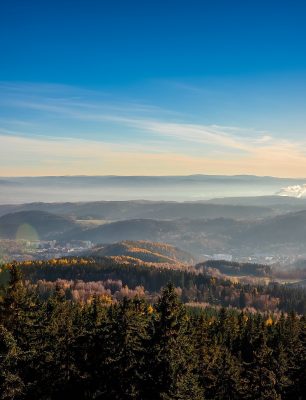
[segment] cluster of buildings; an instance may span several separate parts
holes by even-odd
[[[249,255],[242,255],[233,251],[233,253],[219,253],[208,255],[210,254],[203,254],[200,256],[201,260],[219,260],[231,262],[231,261],[243,263],[249,263],[271,265],[275,264],[282,265],[292,265],[297,261],[302,259],[306,259],[306,254],[286,254],[260,253],[260,252]]]
[[[67,242],[51,240],[50,241],[44,240],[27,241],[25,240],[0,240],[0,255],[2,260],[5,261],[14,260],[19,261],[41,259],[45,259],[58,258],[66,256],[78,255],[83,253],[93,247],[92,241],[87,241],[75,240]]]

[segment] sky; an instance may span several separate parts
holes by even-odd
[[[306,4],[304,0],[230,0],[149,0],[145,1],[123,0],[1,0],[0,8],[0,176],[83,175],[132,175],[249,174],[288,177],[306,177]]]

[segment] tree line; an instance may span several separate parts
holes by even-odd
[[[204,272],[175,269],[159,268],[154,266],[125,264],[119,264],[110,258],[91,259],[77,258],[66,259],[30,261],[22,262],[18,264],[25,278],[33,283],[40,281],[54,282],[55,287],[57,280],[67,281],[100,282],[102,286],[107,281],[121,281],[122,285],[133,291],[141,286],[146,293],[158,295],[160,290],[170,282],[180,289],[181,300],[185,303],[194,302],[226,307],[230,306],[242,309],[246,308],[266,312],[289,312],[293,310],[300,314],[306,314],[306,290],[298,287],[273,283],[266,285],[243,284],[220,278],[216,278]]]

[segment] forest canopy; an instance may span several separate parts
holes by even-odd
[[[2,399],[61,399],[65,398],[88,399],[135,399],[143,400],[182,399],[186,400],[217,399],[304,399],[306,376],[306,319],[292,312],[278,316],[211,308],[197,311],[182,304],[173,284],[168,284],[154,303],[138,296],[114,302],[98,296],[85,303],[65,299],[65,294],[58,286],[47,299],[41,298],[33,286],[27,286],[21,278],[19,269],[12,265],[10,271],[10,279],[0,304],[0,391]]]

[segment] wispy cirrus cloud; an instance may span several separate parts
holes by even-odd
[[[201,144],[211,144],[234,149],[239,149],[243,151],[247,151],[251,150],[250,145],[265,139],[266,135],[255,140],[248,132],[248,130],[236,127],[213,125],[194,124],[182,122],[166,121],[163,114],[159,118],[148,115],[159,111],[158,107],[142,106],[133,106],[132,104],[117,106],[108,104],[73,101],[72,100],[54,99],[43,101],[15,101],[11,103],[14,107],[34,110],[43,113],[54,114],[77,120],[88,121],[97,123],[110,122],[124,126],[128,126],[150,134],[172,138],[183,141]],[[244,138],[236,134],[237,132],[246,134]],[[262,132],[251,132],[259,135]]]
[[[23,170],[30,174],[60,173],[77,174],[81,173],[96,174],[130,174],[139,173],[140,166],[146,165],[146,170],[142,173],[155,174],[212,173],[245,173],[269,175],[302,176],[301,166],[306,167],[305,141],[299,140],[279,139],[269,132],[234,126],[223,126],[219,124],[206,124],[190,121],[191,117],[158,107],[132,100],[120,101],[106,94],[58,85],[0,85],[0,101],[5,108],[0,117],[1,175],[19,174]],[[17,161],[14,167],[13,158]]]
[[[148,175],[182,175],[198,173],[215,174],[240,174],[242,170],[244,174],[266,175],[268,170],[270,175],[279,176],[305,177],[306,163],[306,157],[294,148],[289,151],[285,148],[276,148],[269,146],[254,151],[251,155],[234,157],[221,155],[216,156],[208,153],[201,156],[192,156],[182,153],[167,151],[151,151],[145,146],[131,144],[131,146],[107,144],[100,141],[78,139],[72,138],[29,137],[5,135],[0,135],[0,164],[1,176],[52,175]]]
[[[302,147],[306,142],[292,142],[275,138],[263,131],[228,126],[195,124],[182,122],[168,122],[163,119],[145,117],[142,115],[134,115],[139,109],[134,109],[130,106],[126,108],[122,107],[118,110],[124,113],[116,113],[114,109],[107,113],[103,105],[91,104],[87,103],[85,108],[82,104],[70,102],[68,105],[64,103],[60,105],[25,102],[17,104],[18,106],[61,115],[78,120],[96,122],[96,123],[111,122],[123,126],[127,126],[162,137],[168,137],[185,142],[193,142],[197,144],[208,144],[218,146],[223,148],[239,150],[251,153],[255,151],[254,147],[259,148],[268,144],[272,144],[277,146],[290,148],[295,146]],[[146,109],[151,111],[154,109]]]

